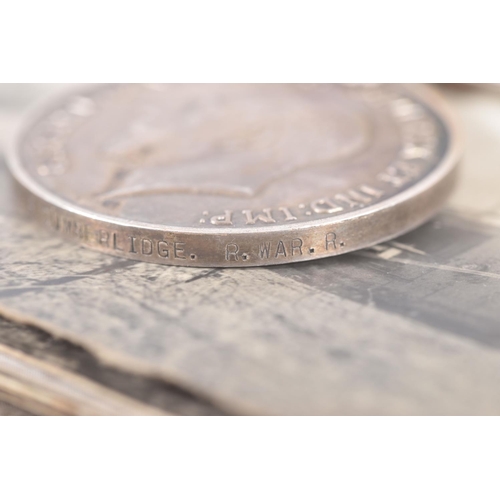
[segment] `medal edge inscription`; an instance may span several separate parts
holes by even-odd
[[[450,179],[454,165],[442,165],[456,162],[457,154],[454,133],[448,112],[443,113],[442,104],[438,101],[437,109],[424,98],[424,100],[446,132],[447,143],[442,157],[427,175],[394,196],[390,196],[379,208],[375,203],[373,213],[365,215],[354,212],[346,214],[351,218],[338,221],[333,217],[311,221],[304,228],[304,223],[275,226],[268,231],[263,228],[256,233],[220,227],[221,232],[199,231],[182,232],[182,228],[136,227],[85,216],[44,200],[30,191],[19,172],[22,167],[12,168],[15,176],[24,187],[23,192],[29,195],[31,209],[45,225],[66,237],[79,241],[83,246],[122,257],[162,264],[203,267],[246,267],[286,263],[309,260],[344,253],[386,240],[419,225],[436,212],[449,192]],[[413,198],[399,201],[391,207],[391,200],[425,182],[436,171],[441,171],[442,175],[422,193],[418,192]],[[395,217],[394,211],[404,210],[404,206],[411,206],[417,214]],[[289,221],[293,215],[289,208],[281,207],[283,214]],[[244,216],[254,221],[254,215],[243,212]],[[378,227],[378,235],[373,234],[373,225]],[[370,196],[377,192],[368,186]],[[390,224],[380,218],[382,212]],[[368,222],[364,228],[362,221]]]

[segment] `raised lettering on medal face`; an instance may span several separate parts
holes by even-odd
[[[26,161],[48,188],[57,190],[64,183],[64,194],[70,200],[96,211],[135,220],[172,226],[195,225],[239,227],[298,222],[350,211],[382,198],[407,181],[408,175],[402,176],[397,162],[406,162],[418,170],[417,176],[428,168],[439,151],[435,137],[440,124],[425,107],[401,93],[401,88],[388,86],[360,88],[328,84],[166,84],[162,85],[124,85],[105,87],[70,100],[34,127],[26,144]]]
[[[378,230],[394,235],[428,217],[448,191],[442,189],[431,202],[422,201],[418,213],[387,225],[366,223],[351,232],[346,222],[387,203],[410,190],[443,164],[455,163],[456,153],[450,126],[440,113],[440,104],[421,87],[408,85],[266,84],[122,84],[93,87],[62,99],[27,127],[17,145],[17,165],[37,188],[27,186],[29,191],[43,192],[49,206],[41,204],[41,213],[54,205],[47,218],[50,227],[85,244],[105,252],[153,262],[182,265],[263,265],[335,255],[384,238]]]

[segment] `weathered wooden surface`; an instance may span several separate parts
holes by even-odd
[[[35,413],[61,415],[159,415],[166,414],[153,407],[143,404],[121,395],[81,377],[2,345],[0,345],[0,395],[4,401],[10,402],[18,406],[29,405],[26,409]]]
[[[0,401],[0,416],[33,416],[33,414],[26,411],[5,401]]]
[[[14,202],[12,184],[4,168],[0,171],[0,246],[3,258],[0,273],[0,312],[13,321],[33,324],[88,350],[95,357],[126,372],[159,377],[232,413],[314,414],[500,414],[500,208],[498,190],[500,175],[500,97],[490,93],[448,93],[463,115],[468,145],[462,184],[446,211],[427,225],[391,243],[353,254],[309,263],[261,269],[222,270],[170,268],[112,258],[77,247],[49,234],[40,238]]]
[[[128,415],[138,413],[154,414],[159,412],[180,415],[219,415],[222,411],[211,404],[159,379],[143,377],[104,365],[82,348],[35,328],[10,322],[0,317],[0,401],[9,401],[10,405],[4,407],[0,406],[0,415],[30,412],[46,414],[110,414],[114,406],[116,413]],[[47,377],[56,369],[54,377],[62,386],[47,383]],[[101,405],[96,405],[97,399],[101,399]],[[38,400],[43,397],[44,405]],[[37,370],[41,372],[41,376],[36,374]],[[21,363],[17,358],[22,355]]]

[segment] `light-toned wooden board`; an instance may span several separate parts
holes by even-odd
[[[0,416],[33,416],[33,414],[26,411],[5,401],[0,401]]]
[[[7,321],[0,317],[0,347],[8,347],[13,353],[20,353],[59,369],[58,374],[69,389],[73,383],[84,379],[94,383],[87,386],[87,396],[91,388],[95,390],[97,399],[103,387],[109,389],[106,393],[108,398],[126,396],[129,400],[133,400],[161,411],[177,415],[221,415],[222,411],[205,400],[197,398],[178,387],[156,378],[143,377],[129,372],[104,365],[87,351],[66,341],[54,337],[49,333],[36,328]],[[24,412],[19,407],[31,409],[37,397],[31,397],[25,392],[15,409],[10,407],[0,408],[0,414],[18,411]],[[94,408],[91,396],[84,399],[77,400],[73,406],[79,408],[79,414],[90,413]],[[0,402],[3,394],[9,396],[0,383]],[[77,374],[78,378],[65,377],[66,374]],[[65,394],[66,400],[73,392],[67,390]],[[78,396],[78,385],[73,393]],[[9,385],[9,380],[4,379],[5,385]],[[12,400],[12,395],[4,399]],[[112,405],[111,399],[107,404]],[[37,396],[35,391],[32,396]]]
[[[55,366],[40,361],[5,346],[0,345],[0,392],[2,399],[29,412],[48,415],[161,415],[167,414],[157,409],[113,392],[82,377],[66,372]]]

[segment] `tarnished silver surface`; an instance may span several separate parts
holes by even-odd
[[[455,125],[441,99],[426,87],[405,85],[256,84],[169,84],[161,85],[119,85],[101,86],[70,94],[31,119],[14,144],[9,159],[14,174],[23,186],[33,213],[51,228],[88,246],[113,255],[164,264],[205,267],[232,267],[280,264],[337,255],[389,239],[420,225],[440,208],[452,188],[459,153]]]
[[[290,265],[250,269],[203,269],[156,266],[92,252],[39,230],[36,222],[26,219],[14,204],[13,182],[5,168],[0,168],[0,313],[14,321],[32,324],[90,351],[103,362],[131,372],[157,376],[233,413],[298,414],[500,414],[500,192],[500,98],[494,93],[445,88],[446,96],[457,110],[464,126],[466,146],[460,182],[442,214],[418,229],[382,245],[336,258]],[[7,131],[14,116],[4,119],[0,108],[0,127]]]

